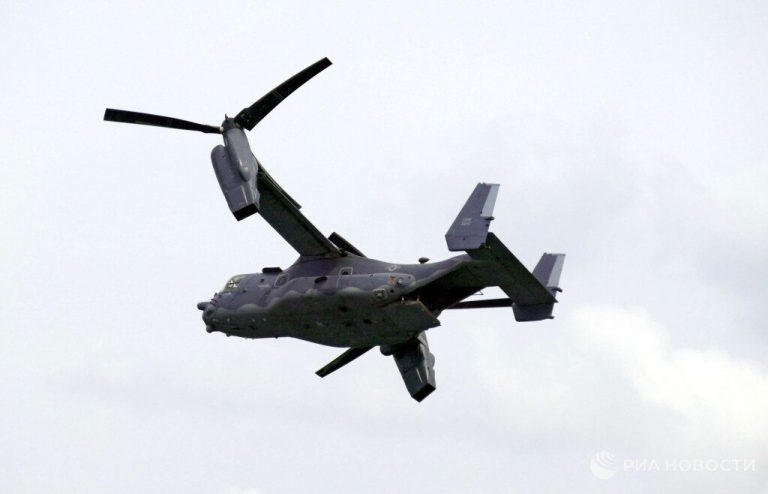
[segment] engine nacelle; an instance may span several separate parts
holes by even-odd
[[[238,221],[258,212],[259,204],[259,194],[257,188],[257,164],[254,157],[250,155],[252,162],[243,156],[239,149],[233,147],[234,153],[228,152],[228,147],[219,144],[212,150],[211,159],[215,173],[230,210]],[[231,154],[236,154],[237,164],[232,159]]]
[[[425,332],[421,332],[418,336],[404,343],[393,345],[380,345],[381,354],[393,356],[410,395],[416,400],[420,402],[436,389],[436,382],[434,370],[435,357],[429,350],[428,342]]]

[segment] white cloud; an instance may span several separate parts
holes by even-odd
[[[255,488],[250,488],[232,487],[222,492],[225,494],[263,494],[262,490]]]
[[[10,72],[0,80],[5,173],[0,189],[0,278],[6,280],[4,330],[0,334],[0,492],[228,492],[391,492],[406,490],[457,492],[594,490],[587,460],[596,450],[690,452],[698,440],[723,448],[759,448],[766,443],[766,369],[733,356],[762,359],[765,353],[766,195],[768,40],[765,2],[720,6],[589,2],[583,5],[514,3],[371,6],[352,9],[346,3],[235,4],[225,9],[179,2],[144,7],[134,2],[76,9],[55,2],[14,3],[0,19]],[[251,102],[284,78],[326,54],[336,65],[296,93],[250,135],[256,154],[323,232],[339,231],[372,257],[402,261],[446,256],[443,234],[476,180],[502,182],[493,231],[529,266],[547,249],[568,252],[556,321],[516,325],[509,310],[445,313],[429,339],[437,358],[438,392],[419,405],[408,397],[392,359],[372,353],[323,381],[312,373],[339,352],[296,341],[248,341],[205,334],[195,303],[212,294],[231,274],[294,262],[295,254],[261,218],[235,223],[218,189],[207,157],[217,138],[188,133],[104,123],[100,118],[106,105],[211,123]],[[649,312],[600,307],[571,312],[595,301],[620,307],[639,302]],[[705,476],[682,492],[723,492]],[[728,477],[727,490],[757,491],[749,478]],[[640,480],[620,486],[623,492],[653,491]]]
[[[763,365],[734,357],[719,349],[674,348],[668,341],[667,329],[655,321],[642,309],[629,310],[615,307],[587,307],[576,312],[574,318],[586,338],[613,358],[620,371],[628,378],[642,398],[656,405],[673,410],[684,419],[689,440],[699,442],[705,438],[715,444],[754,451],[768,442],[768,371]]]

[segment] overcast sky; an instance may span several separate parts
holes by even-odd
[[[763,492],[768,490],[768,338],[766,331],[768,216],[768,4],[759,1],[695,2],[107,2],[40,2],[2,2],[0,9],[2,177],[0,184],[0,277],[5,305],[0,336],[0,481],[1,492],[267,494],[317,492],[535,493],[544,492]],[[259,216],[235,222],[214,179],[208,154],[219,136],[102,122],[104,107],[150,112],[216,125],[304,67],[326,55],[335,63],[284,102],[249,134],[253,151],[322,232],[339,232],[371,257],[401,263],[449,257],[443,235],[477,181],[501,183],[492,230],[530,267],[544,251],[567,253],[555,320],[519,325],[505,309],[447,313],[429,334],[439,389],[420,405],[409,397],[392,360],[373,352],[324,380],[313,374],[340,351],[295,340],[247,340],[206,333],[195,304],[210,297],[231,275],[291,264],[297,255]],[[753,469],[728,468],[732,459],[745,460]],[[693,471],[697,461],[715,471]]]

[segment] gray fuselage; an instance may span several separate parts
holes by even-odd
[[[214,295],[210,302],[200,304],[208,331],[249,338],[292,337],[334,347],[357,347],[400,343],[414,337],[423,331],[440,324],[436,318],[441,310],[429,309],[417,298],[418,288],[472,261],[466,256],[460,256],[436,263],[403,265],[384,262],[350,254],[336,258],[301,258],[284,272],[278,268],[265,268],[262,273],[245,274],[232,277],[221,291]]]

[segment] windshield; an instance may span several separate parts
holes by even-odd
[[[238,288],[245,277],[245,275],[236,275],[231,278],[226,284],[222,291],[223,292],[230,291],[234,290]]]

